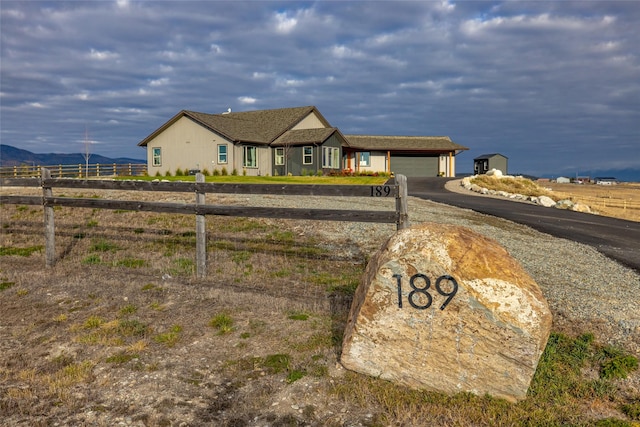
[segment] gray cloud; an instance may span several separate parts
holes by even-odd
[[[100,155],[144,157],[144,153],[136,144],[181,109],[209,112],[316,105],[328,120],[344,132],[407,135],[445,135],[472,149],[458,158],[460,170],[470,170],[473,156],[496,151],[509,157],[512,171],[537,174],[556,173],[603,168],[640,167],[640,68],[637,24],[640,20],[640,10],[634,2],[599,1],[591,2],[251,2],[236,1],[182,2],[30,2],[4,1],[0,4],[2,25],[0,112],[2,142],[37,152],[79,152],[87,128]]]

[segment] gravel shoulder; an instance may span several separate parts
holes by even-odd
[[[577,330],[592,330],[602,342],[624,346],[635,354],[640,356],[640,307],[635,296],[640,295],[640,275],[601,254],[595,248],[539,232],[529,227],[491,216],[409,196],[409,216],[412,225],[427,222],[464,226],[499,242],[528,272],[536,281],[546,297],[554,315],[554,329],[570,332]],[[300,227],[311,227],[318,232],[322,232],[325,239],[330,240],[336,236],[347,236],[365,253],[373,253],[393,231],[393,226],[357,223],[338,224],[328,222]],[[341,200],[318,200],[313,204],[340,209],[353,209],[357,201]],[[381,201],[357,200],[360,209],[379,209]],[[287,207],[299,207],[291,200],[287,200]],[[308,199],[303,205],[309,206]]]

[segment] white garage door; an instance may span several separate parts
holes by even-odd
[[[401,174],[410,177],[433,177],[438,176],[438,156],[418,155],[392,155],[390,160],[391,170],[394,174]]]

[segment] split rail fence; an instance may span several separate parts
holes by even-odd
[[[146,175],[147,171],[147,165],[130,163],[122,164],[104,164],[94,163],[90,164],[51,165],[46,167],[50,172],[52,177],[82,178],[93,177],[124,176],[139,176]],[[43,166],[35,165],[24,165],[0,167],[0,178],[12,178],[33,177],[40,178]]]
[[[144,211],[179,214],[194,214],[196,219],[196,273],[199,278],[205,277],[207,260],[206,215],[313,220],[385,223],[395,223],[398,230],[409,226],[407,199],[407,181],[404,175],[396,175],[392,184],[368,186],[362,185],[331,185],[206,183],[204,175],[198,173],[194,182],[170,182],[131,180],[95,180],[60,178],[52,178],[50,170],[43,167],[40,178],[0,178],[0,187],[42,187],[43,196],[22,196],[0,195],[0,204],[40,205],[44,207],[45,257],[47,268],[55,265],[55,229],[54,206],[77,208]],[[267,207],[212,205],[204,203],[206,193],[233,194],[263,194],[285,196],[336,196],[340,197],[395,198],[395,210],[364,210],[277,208]],[[57,197],[53,195],[53,188],[91,189],[106,190],[195,193],[195,204],[178,203]]]

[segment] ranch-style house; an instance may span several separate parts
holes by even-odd
[[[193,171],[223,172],[251,175],[308,175],[340,173],[344,170],[355,172],[381,172],[402,174],[408,176],[455,176],[455,156],[467,148],[451,141],[449,137],[357,135],[345,135],[326,120],[314,105],[299,107],[213,114],[182,110],[138,144],[147,150],[148,172],[151,176],[173,174],[179,169],[184,172]]]

